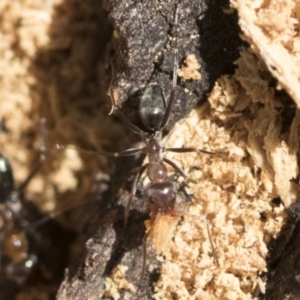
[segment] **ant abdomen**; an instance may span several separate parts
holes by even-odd
[[[173,211],[175,207],[176,197],[177,194],[173,183],[168,181],[163,182],[155,183],[154,183],[149,186],[146,190],[145,195],[148,201],[151,208],[152,216],[155,220],[158,214],[167,214],[172,211]]]

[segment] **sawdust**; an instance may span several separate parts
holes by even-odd
[[[127,290],[133,292],[135,291],[135,287],[125,279],[126,272],[128,271],[128,267],[126,266],[118,265],[113,271],[111,275],[111,276],[106,278],[105,291],[103,297],[110,297],[114,299],[120,299],[121,295],[119,294],[119,290],[122,289]],[[125,296],[124,295],[122,299],[131,299],[129,298]]]
[[[268,69],[279,82],[278,89],[282,87],[287,90],[300,108],[300,79],[299,75],[300,61],[300,36],[299,31],[300,9],[299,1],[291,0],[279,0],[263,1],[259,0],[255,1],[249,0],[232,0],[230,4],[237,9],[239,16],[239,22],[245,38],[250,44],[253,50],[260,55],[268,67]]]
[[[295,131],[299,131],[299,117],[297,113],[290,125],[290,135],[282,134],[283,125],[281,117],[283,103],[276,99],[272,90],[268,85],[267,71],[252,52],[244,51],[237,63],[239,67],[233,77],[226,76],[219,79],[209,97],[210,103],[192,112],[188,117],[177,124],[165,141],[165,146],[180,147],[194,147],[211,151],[226,153],[228,155],[182,154],[171,154],[166,157],[177,162],[197,184],[190,184],[189,192],[193,198],[188,210],[189,214],[207,218],[220,265],[216,265],[206,230],[205,223],[185,215],[182,219],[175,217],[175,227],[170,225],[170,216],[161,217],[158,230],[153,229],[152,239],[163,261],[161,276],[155,286],[154,299],[170,299],[175,296],[180,299],[254,299],[257,289],[264,293],[265,284],[260,276],[267,271],[266,259],[268,254],[267,244],[271,239],[276,237],[286,219],[285,208],[294,203],[299,195],[298,185],[294,181],[299,172],[296,156],[299,150]],[[163,238],[166,234],[162,227],[172,228],[167,245]],[[276,206],[272,203],[272,199],[281,197],[283,204]]]
[[[201,75],[199,71],[200,67],[200,65],[197,60],[196,56],[193,54],[191,54],[187,56],[187,57],[184,61],[184,62],[183,66],[179,69],[177,71],[178,76],[182,78],[182,80],[199,80],[201,79]]]

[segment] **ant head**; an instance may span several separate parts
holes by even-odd
[[[152,83],[146,87],[140,99],[139,106],[139,111],[141,119],[143,123],[149,131],[155,132],[159,130],[161,124],[164,118],[166,110],[166,103],[162,89],[158,83]]]
[[[14,181],[12,169],[10,164],[8,160],[4,155],[0,153],[0,203],[4,203],[9,197],[14,189]]]

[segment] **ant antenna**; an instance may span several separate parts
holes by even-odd
[[[33,169],[29,174],[26,179],[18,188],[18,192],[22,193],[24,190],[28,185],[32,179],[34,177],[41,167],[45,160],[46,150],[46,118],[41,118],[40,123],[41,136],[40,153],[39,160],[35,167]]]
[[[178,37],[178,11],[179,13],[178,3],[177,3],[175,11],[174,22],[173,27],[174,25],[174,30],[175,32],[173,37],[174,41],[173,56],[174,56],[173,73],[172,84],[170,93],[169,102],[167,106],[167,109],[164,116],[163,120],[158,129],[159,130],[163,130],[166,126],[168,123],[173,106],[175,98],[175,94],[177,86],[177,79],[178,59],[178,45],[177,41]]]

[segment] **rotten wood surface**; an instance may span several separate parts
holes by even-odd
[[[15,9],[8,10],[3,19],[11,17],[13,26],[4,25],[12,34],[8,39],[12,45],[8,57],[9,63],[5,75],[9,88],[17,86],[23,87],[21,72],[17,72],[17,84],[9,81],[11,69],[20,67],[11,64],[11,55],[25,64],[29,74],[24,83],[30,87],[28,104],[24,98],[24,87],[16,98],[25,103],[24,115],[29,115],[30,123],[25,117],[20,126],[14,110],[11,115],[5,114],[0,126],[5,128],[5,121],[11,127],[11,119],[16,123],[17,131],[12,134],[15,147],[6,149],[7,141],[1,145],[1,152],[18,152],[24,145],[32,165],[36,164],[38,152],[33,146],[39,138],[40,132],[37,125],[41,116],[47,118],[48,164],[43,172],[52,175],[54,161],[57,168],[63,168],[57,161],[58,151],[53,151],[53,144],[58,143],[65,145],[74,144],[84,149],[103,149],[109,151],[117,151],[131,146],[138,140],[115,116],[107,116],[111,106],[107,93],[110,82],[119,104],[127,115],[139,125],[138,98],[149,82],[159,82],[168,98],[171,83],[173,62],[172,46],[174,10],[174,2],[162,1],[64,0],[37,20],[51,19],[47,33],[49,42],[44,48],[29,42],[36,39],[32,32],[26,31],[33,20],[28,23],[20,21]],[[56,232],[44,234],[70,248],[63,253],[57,252],[50,245],[42,259],[49,257],[54,269],[59,266],[58,276],[50,283],[32,281],[23,286],[8,286],[2,269],[0,284],[6,288],[1,289],[1,299],[13,299],[20,289],[23,296],[18,295],[18,299],[36,299],[36,290],[32,292],[32,287],[41,291],[47,286],[45,295],[53,296],[61,279],[61,274],[69,257],[59,258],[75,247],[78,254],[67,268],[57,299],[97,299],[110,298],[103,295],[106,279],[119,264],[127,266],[126,279],[135,285],[135,291],[123,289],[119,291],[121,299],[152,299],[153,285],[159,275],[159,265],[150,238],[147,243],[147,254],[146,273],[141,281],[141,274],[143,255],[142,244],[145,231],[144,221],[149,218],[148,204],[144,201],[142,184],[138,189],[137,196],[132,204],[127,227],[123,228],[124,212],[133,177],[144,158],[111,159],[105,166],[104,158],[83,156],[83,165],[64,176],[60,183],[67,183],[70,176],[75,172],[78,179],[75,191],[69,192],[74,186],[62,191],[54,184],[59,199],[71,203],[82,197],[90,203],[73,212],[71,228],[79,232],[79,242],[74,246]],[[245,45],[240,39],[236,13],[229,10],[229,0],[182,0],[180,4],[178,38],[179,61],[180,67],[188,54],[194,54],[200,64],[201,80],[184,81],[179,79],[175,105],[168,130],[179,119],[185,116],[196,104],[204,102],[216,80],[223,74],[233,74],[235,67],[234,62],[239,56],[239,52]],[[282,299],[287,295],[299,299],[298,268],[299,219],[297,209],[278,242],[270,244],[271,254],[266,294],[260,296],[264,299]],[[276,90],[275,93],[285,105],[282,117],[284,123],[290,124],[296,111],[292,101],[284,92]],[[35,55],[30,52],[32,44],[37,47]],[[11,107],[8,92],[5,99]],[[100,173],[100,179],[94,176],[95,171]],[[45,34],[41,29],[40,35],[45,38]],[[10,5],[18,5],[10,0]],[[33,27],[33,33],[39,28]]]
[[[104,193],[93,197],[98,199],[85,212],[82,234],[87,240],[82,253],[66,272],[65,278],[58,293],[58,299],[107,299],[104,292],[106,279],[119,264],[129,267],[125,278],[136,287],[134,292],[124,289],[120,291],[121,299],[151,299],[153,291],[152,283],[156,281],[159,275],[159,264],[156,259],[156,254],[151,244],[151,239],[147,243],[146,273],[141,281],[141,275],[143,256],[142,244],[145,231],[144,221],[149,218],[149,209],[143,198],[143,190],[141,186],[131,206],[128,224],[124,230],[124,212],[134,174],[142,162],[142,158],[136,159],[115,159],[116,169],[111,178],[110,188]],[[106,55],[107,78],[105,80],[106,86],[113,73],[112,88],[118,103],[130,119],[139,125],[138,112],[138,100],[142,90],[151,82],[159,82],[168,100],[171,83],[173,64],[173,49],[170,40],[174,33],[173,21],[175,5],[166,3],[162,7],[159,1],[155,7],[151,1],[105,1],[104,7],[109,13],[109,19],[113,28],[113,35],[108,45]],[[198,103],[203,101],[217,78],[223,74],[231,74],[234,70],[233,63],[238,56],[238,51],[242,43],[238,35],[236,14],[224,14],[223,9],[230,4],[226,1],[195,1],[182,1],[179,12],[178,41],[179,63],[181,64],[188,54],[195,54],[200,65],[201,81],[183,81],[179,80],[176,93],[176,99],[169,127],[189,112]]]

